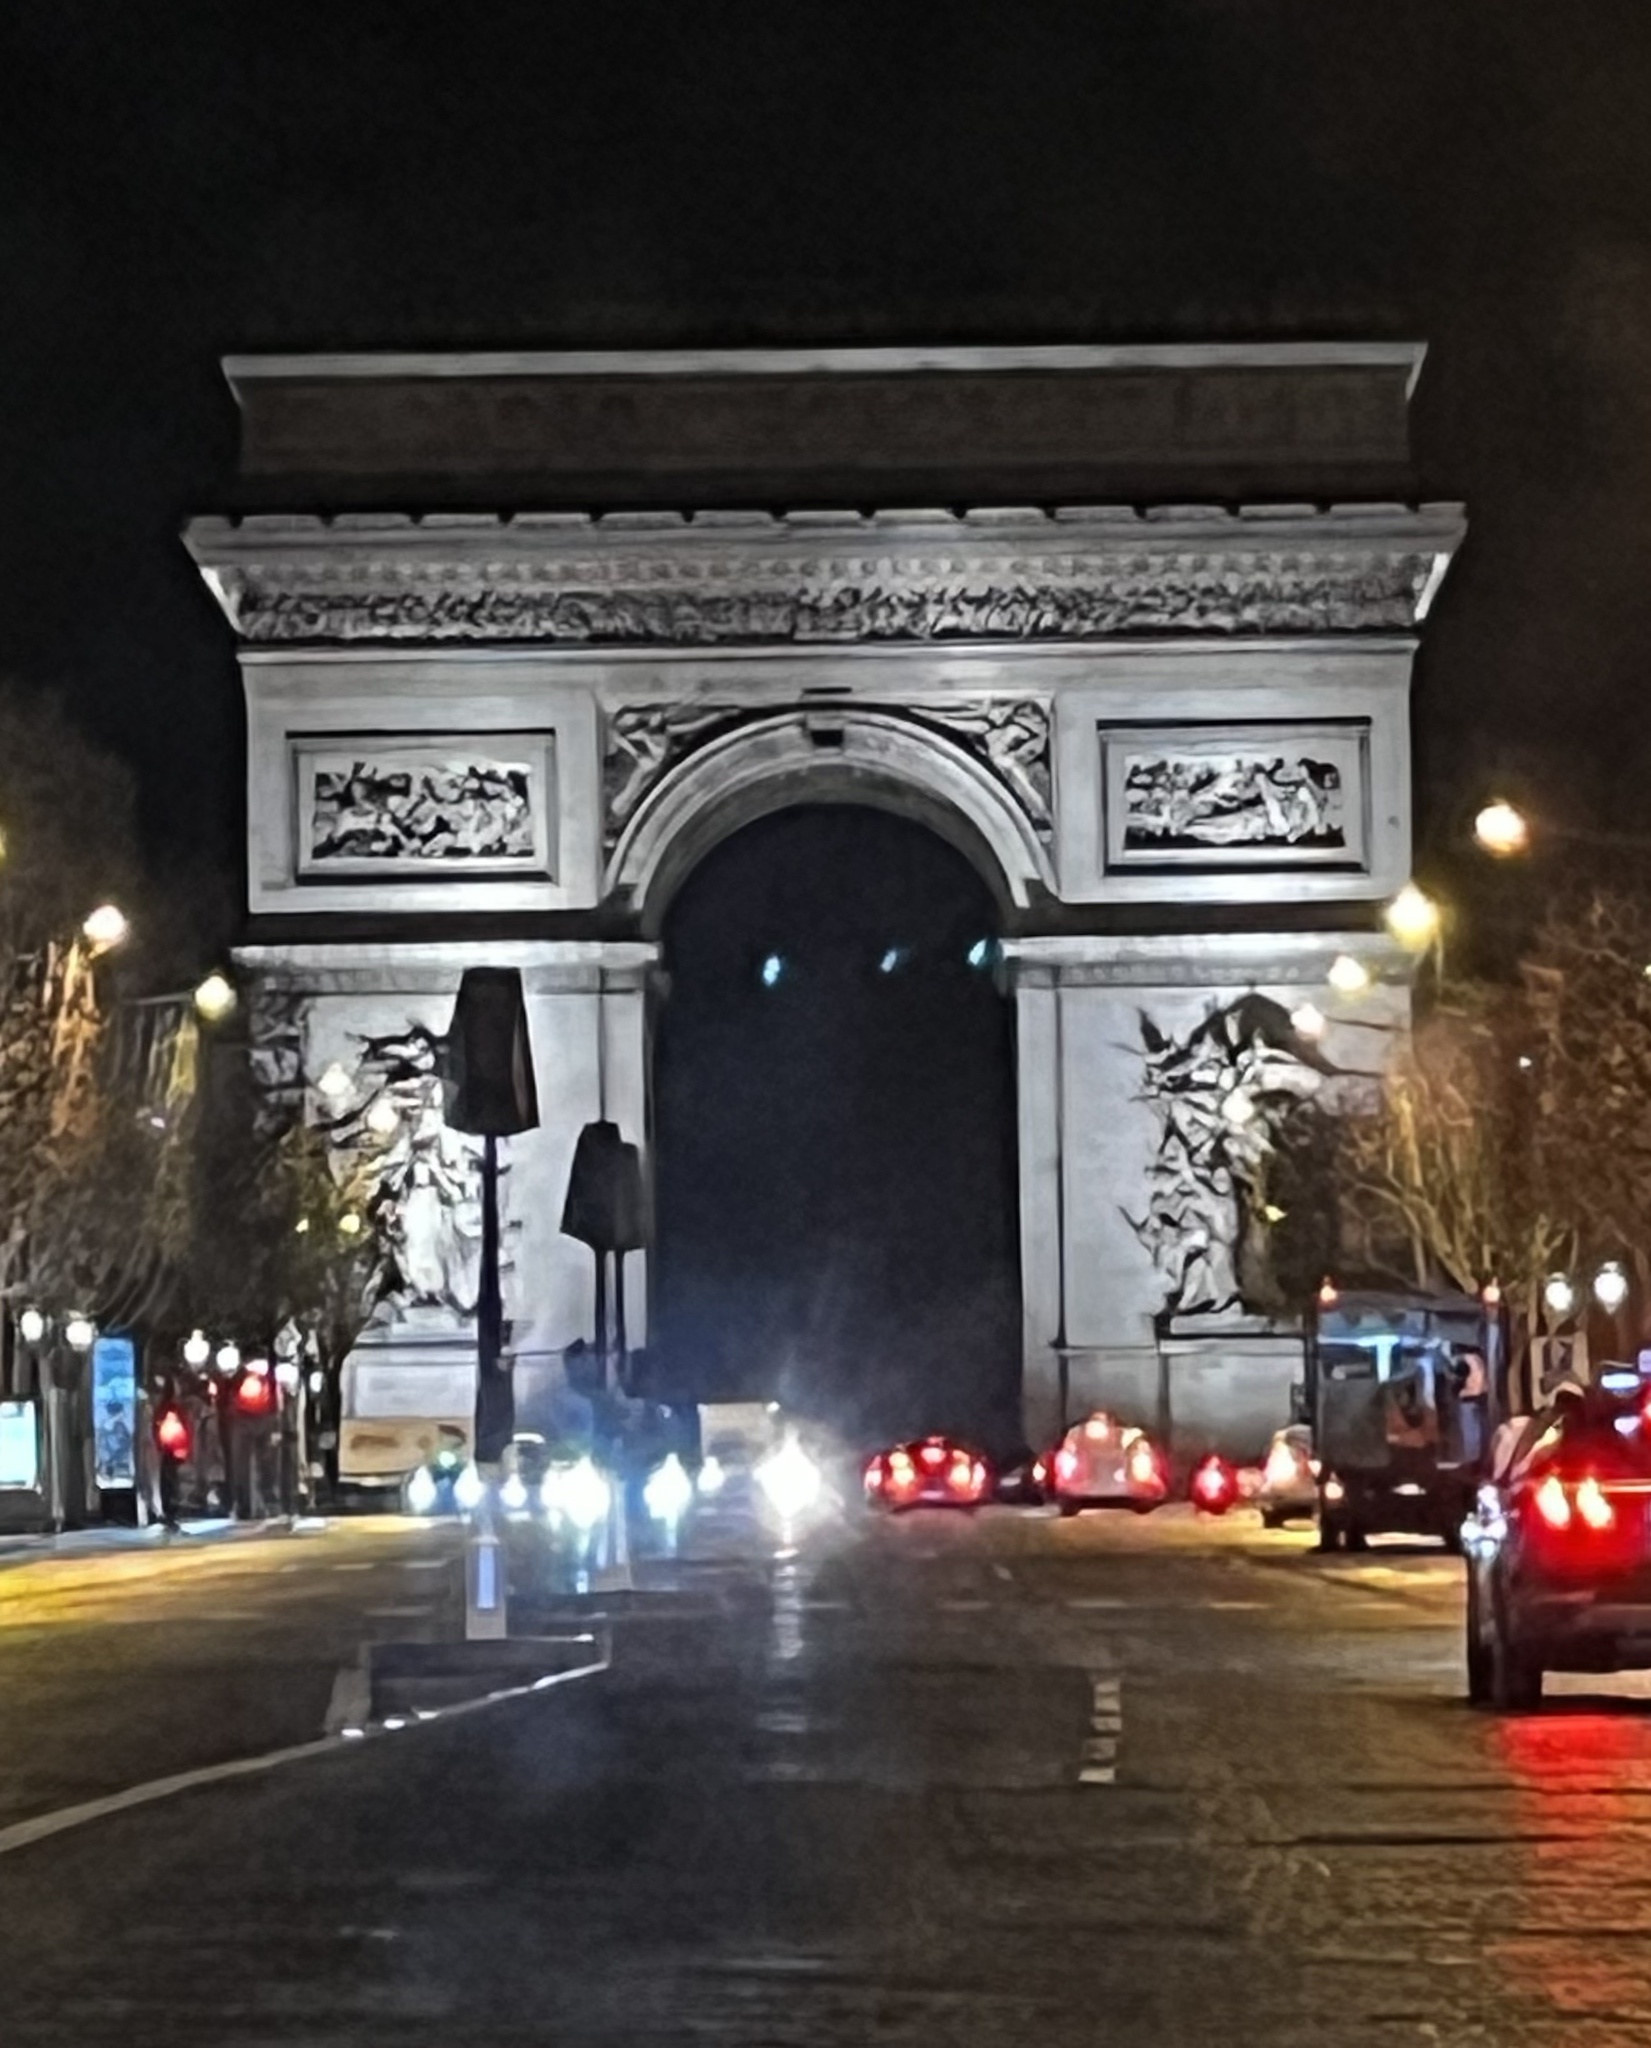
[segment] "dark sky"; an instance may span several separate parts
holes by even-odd
[[[1642,715],[1651,619],[1651,6],[1637,0],[1158,0],[920,5],[531,4],[109,5],[106,0],[17,0],[0,29],[0,669],[65,691],[86,721],[139,765],[154,843],[224,864],[237,828],[239,716],[228,639],[174,540],[184,514],[224,502],[234,423],[215,365],[223,350],[323,346],[1421,336],[1433,345],[1415,416],[1425,491],[1468,498],[1474,533],[1437,613],[1418,694],[1429,830],[1437,844],[1488,782],[1521,779],[1584,811],[1636,805],[1649,753]]]

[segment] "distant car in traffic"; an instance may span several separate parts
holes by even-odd
[[[1002,1504],[1022,1506],[1044,1505],[1049,1499],[1049,1471],[1050,1455],[1021,1448],[998,1462],[992,1488],[993,1498]]]
[[[1314,1520],[1318,1507],[1318,1465],[1313,1453],[1311,1429],[1305,1425],[1294,1424],[1275,1432],[1261,1468],[1260,1481],[1252,1499],[1266,1528],[1279,1529],[1292,1520]]]
[[[896,1513],[919,1507],[945,1507],[974,1511],[989,1496],[990,1469],[984,1455],[954,1438],[939,1434],[912,1441],[872,1455],[863,1469],[863,1487],[868,1502]]]
[[[414,1516],[431,1517],[453,1516],[473,1513],[485,1496],[486,1486],[478,1467],[468,1456],[452,1450],[442,1450],[410,1472],[402,1486],[403,1509]]]
[[[1474,1704],[1510,1710],[1536,1706],[1547,1670],[1607,1672],[1651,1668],[1651,1403],[1630,1372],[1621,1383],[1567,1391],[1551,1408],[1503,1432],[1462,1534],[1467,1561],[1466,1656],[1469,1698]]]
[[[1162,1503],[1169,1491],[1168,1461],[1143,1429],[1122,1424],[1108,1412],[1098,1411],[1067,1429],[1047,1460],[1048,1494],[1063,1516],[1074,1516],[1086,1508],[1119,1506],[1145,1514]]]

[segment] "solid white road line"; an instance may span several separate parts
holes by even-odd
[[[597,1662],[487,1694],[483,1698],[397,1720],[397,1729],[356,1727],[254,1756],[180,1772],[0,1828],[0,1856],[110,1816],[200,1787],[263,1774],[300,1760],[336,1751],[351,1743],[454,1718],[528,1696],[607,1669],[609,1658],[605,1653]]]

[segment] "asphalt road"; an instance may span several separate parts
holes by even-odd
[[[620,1604],[612,1671],[535,1698],[388,1736],[112,1817],[0,1857],[0,2038],[17,2045],[374,2044],[440,2038],[491,2044],[964,2044],[1514,2044],[1638,2044],[1651,2026],[1651,1720],[1645,1688],[1563,1680],[1542,1715],[1497,1722],[1461,1703],[1459,1566],[1430,1551],[1320,1560],[1254,1524],[996,1514],[915,1518],[826,1530],[780,1558],[741,1531],[704,1531],[666,1589]],[[0,1687],[11,1686],[16,1641],[83,1636],[69,1669],[41,1648],[35,1698],[67,1700],[78,1684],[86,1737],[123,1721],[127,1656],[158,1673],[187,1632],[266,1632],[245,1693],[323,1664],[348,1631],[348,1601],[390,1607],[384,1587],[440,1576],[441,1532],[251,1546],[198,1580],[150,1590],[152,1629],[133,1629],[106,1605],[9,1629],[0,1577]],[[212,1719],[223,1665],[202,1657],[171,1700],[175,1727]],[[7,1695],[1,1721],[9,1777],[36,1735]],[[260,1618],[190,1623],[173,1610],[193,1596]]]

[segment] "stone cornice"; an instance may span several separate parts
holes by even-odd
[[[1464,530],[1459,506],[1096,509],[873,512],[545,515],[343,515],[331,520],[285,515],[195,521],[187,544],[237,632],[247,644],[540,642],[556,645],[673,646],[1083,640],[1163,632],[1237,636],[1409,631],[1421,620]]]

